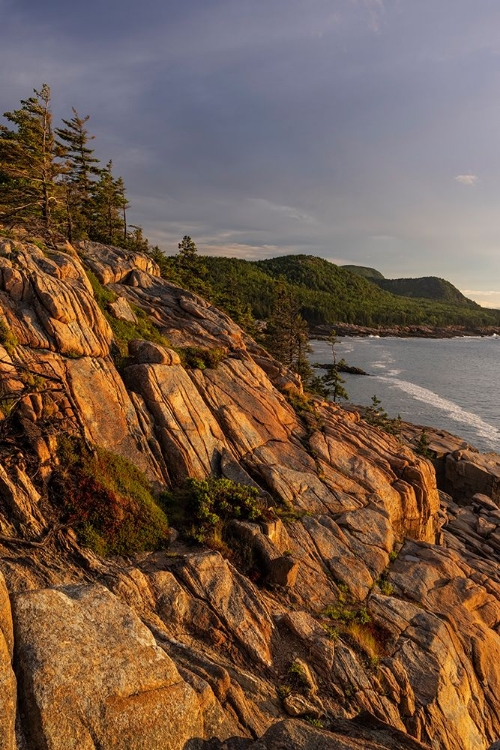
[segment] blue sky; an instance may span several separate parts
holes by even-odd
[[[447,278],[480,303],[500,307],[500,9],[498,0],[171,0],[88,0],[85,4],[48,0],[0,0],[0,112],[13,109],[45,81],[52,87],[55,119],[71,116],[71,106],[88,115],[97,156],[114,161],[116,173],[124,177],[131,203],[130,222],[143,225],[146,235],[168,252],[174,252],[182,235],[191,234],[201,252],[255,259],[289,253],[312,253],[336,262],[374,266],[388,277],[435,275]]]

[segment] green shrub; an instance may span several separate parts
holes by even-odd
[[[295,660],[291,664],[288,670],[288,674],[291,681],[298,687],[303,687],[307,688],[309,684],[307,678],[304,668],[300,662]]]
[[[171,521],[179,527],[186,537],[196,542],[209,544],[220,537],[221,529],[226,521],[236,518],[254,520],[262,518],[264,509],[256,488],[243,485],[228,479],[210,477],[204,480],[189,478],[180,489],[164,493],[162,497],[162,502]]]
[[[158,330],[143,311],[133,305],[132,307],[138,319],[138,323],[133,323],[128,321],[118,320],[106,311],[104,314],[113,332],[115,342],[122,357],[128,356],[128,343],[133,340],[138,339],[142,339],[156,343],[165,346],[169,346],[169,342]],[[138,314],[139,310],[141,314]]]
[[[377,427],[383,430],[387,433],[397,436],[401,435],[402,422],[400,414],[398,414],[397,418],[390,418],[384,409],[381,401],[375,394],[371,399],[372,403],[371,406],[367,407],[363,416],[363,419],[369,424]]]
[[[414,449],[416,453],[426,458],[432,458],[433,454],[429,447],[430,443],[429,437],[424,427],[422,430],[416,443]]]
[[[356,622],[362,624],[367,624],[371,622],[371,618],[366,608],[350,604],[347,604],[341,601],[339,596],[339,602],[336,604],[328,605],[322,612],[323,615],[337,622],[345,623]]]
[[[60,438],[58,451],[59,467],[55,472],[53,481],[56,497],[61,508],[65,522],[74,528],[81,542],[103,556],[112,555],[128,555],[136,552],[160,548],[168,540],[168,521],[162,509],[156,504],[149,482],[143,473],[126,459],[101,448],[89,450],[80,439],[65,436]]]
[[[216,369],[227,353],[225,349],[219,348],[185,347],[175,349],[181,358],[182,365],[188,369],[198,369],[203,370],[209,368]]]

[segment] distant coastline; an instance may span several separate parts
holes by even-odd
[[[317,339],[328,337],[333,329],[337,336],[346,336],[367,337],[371,336],[384,337],[445,339],[460,337],[483,337],[500,336],[500,326],[475,327],[453,326],[399,325],[370,327],[344,323],[338,323],[331,325],[324,325],[310,326],[310,338]]]

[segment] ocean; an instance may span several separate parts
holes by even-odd
[[[500,337],[469,337],[449,339],[355,338],[340,338],[336,348],[337,361],[343,357],[348,365],[359,367],[369,373],[370,377],[342,374],[346,381],[345,387],[351,403],[369,406],[373,395],[380,399],[383,407],[390,417],[396,417],[399,413],[404,421],[446,430],[462,438],[483,452],[500,452]],[[326,363],[332,362],[331,346],[327,342],[314,340],[310,342],[313,350],[309,357],[311,362]]]

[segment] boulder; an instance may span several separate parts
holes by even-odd
[[[123,604],[106,589],[98,585],[79,585],[31,591],[14,595],[13,604],[16,657],[19,673],[22,722],[29,743],[35,747],[49,747],[55,750],[98,750],[137,750],[163,747],[167,737],[170,750],[183,750],[188,740],[203,733],[199,704],[193,689],[182,680],[173,662],[156,644],[152,635],[130,608]]]
[[[126,298],[120,295],[115,301],[108,303],[108,309],[114,318],[121,321],[129,322],[137,325],[138,319]]]

